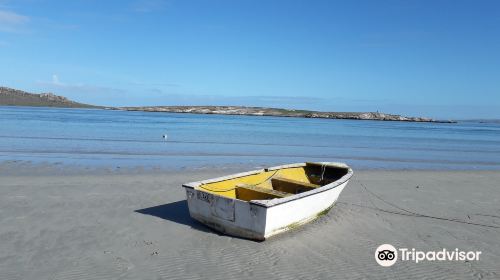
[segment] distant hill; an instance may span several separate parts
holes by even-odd
[[[30,93],[23,91],[5,87],[0,87],[0,105],[9,106],[28,106],[51,107],[56,107],[79,108],[101,108],[100,106],[96,106],[92,105],[75,102],[70,100],[65,97],[56,95],[51,93],[46,93],[36,94]]]

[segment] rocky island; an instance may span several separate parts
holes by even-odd
[[[325,112],[305,110],[281,109],[277,108],[255,107],[233,106],[147,106],[145,107],[128,107],[112,108],[115,109],[133,111],[160,112],[181,113],[204,114],[238,115],[261,116],[290,117],[315,118],[334,119],[372,120],[393,121],[422,122],[429,122],[452,123],[454,121],[442,120],[435,120],[430,118],[418,117],[412,117],[376,112]]]

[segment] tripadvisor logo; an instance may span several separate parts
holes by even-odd
[[[375,259],[378,264],[382,266],[387,267],[394,265],[398,259],[401,261],[409,261],[417,263],[424,261],[478,261],[482,252],[480,251],[462,251],[457,248],[453,250],[444,249],[437,251],[420,251],[415,249],[401,248],[397,249],[390,244],[382,244],[375,251]]]
[[[382,266],[387,267],[394,265],[394,264],[397,260],[397,251],[395,247],[389,244],[383,244],[378,247],[375,252],[375,258],[378,264]]]

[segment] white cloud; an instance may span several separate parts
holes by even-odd
[[[31,19],[27,16],[22,15],[11,11],[5,10],[0,10],[0,31],[7,32],[16,32],[21,30],[30,20]]]
[[[52,83],[55,85],[62,85],[60,82],[57,74],[53,74],[52,77]]]

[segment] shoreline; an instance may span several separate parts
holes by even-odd
[[[217,177],[238,171],[218,168],[198,170],[190,169],[153,173],[138,169],[119,171],[101,170],[97,172],[66,174],[53,174],[41,166],[15,167],[7,176],[5,166],[0,164],[0,203],[2,207],[0,234],[0,279],[67,279],[72,277],[116,279],[174,279],[182,276],[192,279],[254,278],[271,279],[310,278],[314,279],[355,278],[385,279],[389,277],[442,279],[472,277],[479,274],[485,279],[496,279],[500,273],[500,245],[497,241],[500,230],[500,195],[497,184],[500,174],[494,171],[479,171],[357,170],[336,204],[328,214],[313,222],[260,243],[219,234],[194,221],[189,216],[181,183]],[[374,259],[374,250],[386,242],[395,246],[428,250],[456,249],[482,251],[481,260],[477,262],[445,262],[397,263],[389,269],[378,266]],[[394,206],[427,216],[411,216]],[[38,170],[28,177],[22,173]]]
[[[187,172],[220,171],[229,174],[261,169],[288,163],[263,164],[243,163],[238,164],[228,163],[184,166],[162,165],[131,165],[109,164],[92,164],[72,163],[56,162],[21,160],[0,160],[0,176],[36,176],[40,175],[49,176],[98,175],[141,174],[155,176],[153,175],[170,174],[177,172]],[[347,164],[357,172],[426,172],[437,173],[442,172],[449,173],[474,172],[483,173],[498,172],[498,168],[465,168],[435,168],[426,167],[418,168],[413,168],[363,167],[358,167]],[[335,161],[344,163],[344,161]]]
[[[463,120],[443,120],[420,117],[408,117],[395,114],[391,114],[375,112],[329,112],[271,108],[235,106],[166,106],[144,107],[117,107],[90,105],[86,107],[52,106],[40,105],[22,105],[0,104],[0,107],[40,108],[55,109],[69,109],[92,110],[118,111],[135,112],[158,113],[184,114],[203,115],[215,115],[238,116],[261,117],[279,117],[290,118],[313,119],[344,120],[375,121],[401,122],[416,123],[455,124]],[[223,113],[215,112],[185,111],[167,108],[177,108],[181,107],[192,108],[197,107],[234,107],[252,109],[260,109],[269,110],[288,111],[292,113],[236,113],[227,112]],[[305,111],[308,113],[293,113],[296,111]],[[143,109],[146,108],[155,108],[157,107],[161,109]]]

